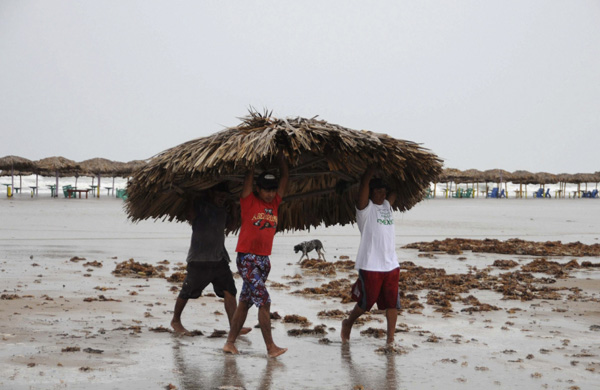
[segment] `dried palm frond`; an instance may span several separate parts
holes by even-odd
[[[129,217],[134,221],[152,218],[184,220],[187,211],[194,199],[205,190],[222,181],[228,181],[234,197],[239,196],[245,172],[254,165],[257,173],[274,166],[279,150],[283,151],[290,169],[290,179],[284,203],[280,206],[278,230],[308,229],[312,226],[350,223],[355,221],[355,198],[360,177],[368,166],[374,165],[379,168],[378,173],[397,194],[397,199],[393,206],[396,210],[407,210],[424,198],[425,190],[442,170],[442,162],[437,156],[413,142],[395,139],[385,134],[353,130],[312,118],[277,119],[268,112],[262,114],[251,111],[241,124],[205,137],[186,142],[156,155],[144,166],[135,171],[127,189],[128,197],[126,208]]]

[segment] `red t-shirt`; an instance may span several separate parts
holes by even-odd
[[[278,193],[271,203],[266,203],[252,193],[245,198],[240,198],[241,214],[241,227],[237,245],[236,252],[245,253],[250,253],[263,256],[270,256],[272,249],[273,239],[275,234],[278,220],[278,207],[282,200]]]

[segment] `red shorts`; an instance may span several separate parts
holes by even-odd
[[[351,297],[362,310],[369,311],[376,302],[379,310],[393,308],[400,309],[399,288],[399,268],[386,272],[359,270],[359,275],[357,280],[352,287],[352,292]]]

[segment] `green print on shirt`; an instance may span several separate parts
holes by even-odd
[[[378,224],[389,225],[393,225],[394,221],[393,220],[393,216],[390,210],[386,209],[382,209],[378,210],[378,214],[377,222]]]

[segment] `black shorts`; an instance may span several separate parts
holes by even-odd
[[[218,262],[189,262],[187,265],[187,274],[178,297],[185,299],[195,299],[200,297],[208,284],[212,283],[215,294],[223,299],[225,290],[235,297],[237,293],[232,273],[229,266],[229,262],[223,260]]]

